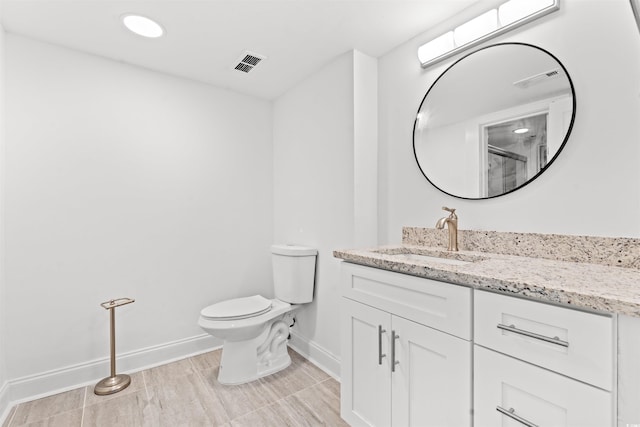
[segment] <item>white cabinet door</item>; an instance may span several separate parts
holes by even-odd
[[[391,331],[391,314],[342,297],[341,318],[342,333],[341,338],[342,359],[341,370],[341,417],[353,426],[391,426],[391,374],[389,350],[389,335]]]
[[[610,393],[597,388],[501,354],[492,351],[476,345],[474,355],[475,427],[515,426],[592,427],[605,427],[613,425],[613,401]]]
[[[392,425],[406,427],[443,427],[447,426],[456,427],[471,426],[471,398],[472,394],[471,379],[472,364],[471,359],[472,343],[399,317],[392,316],[392,329],[398,337],[395,341],[395,359],[398,363],[392,375]]]

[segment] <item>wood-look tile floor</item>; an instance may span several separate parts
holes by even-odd
[[[247,384],[232,386],[221,385],[217,380],[221,351],[214,351],[132,374],[132,384],[126,389],[111,396],[95,396],[92,385],[56,395],[16,405],[5,422],[3,427],[34,426],[42,427],[135,426],[251,426],[348,426],[340,417],[340,390],[339,383],[295,352],[289,349],[292,360],[291,366],[277,373]]]

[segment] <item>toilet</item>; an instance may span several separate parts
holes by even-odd
[[[223,340],[222,355],[218,377],[218,381],[223,384],[242,384],[272,374],[288,367],[291,362],[287,349],[290,327],[294,324],[295,313],[303,304],[312,302],[313,296],[317,250],[309,247],[290,245],[271,245],[275,299],[268,299],[258,295],[223,301],[201,309],[198,325],[213,336]]]

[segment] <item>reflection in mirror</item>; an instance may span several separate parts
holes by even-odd
[[[511,191],[523,185],[530,176],[535,176],[547,163],[547,155],[546,130],[547,114],[541,114],[486,126],[486,132],[481,133],[487,137],[488,162],[487,171],[487,177],[488,197],[494,197]]]
[[[540,175],[557,156],[569,135],[575,114],[575,100],[573,86],[565,68],[556,58],[544,50],[531,45],[519,43],[504,43],[483,48],[464,57],[446,70],[429,89],[420,106],[414,125],[414,152],[420,169],[430,182],[443,192],[462,198],[479,199],[499,196],[518,189]]]

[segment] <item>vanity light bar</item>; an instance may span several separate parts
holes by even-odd
[[[509,0],[499,6],[484,13],[462,24],[450,31],[424,44],[418,48],[418,56],[423,68],[427,67],[506,32],[560,9],[559,0]]]

